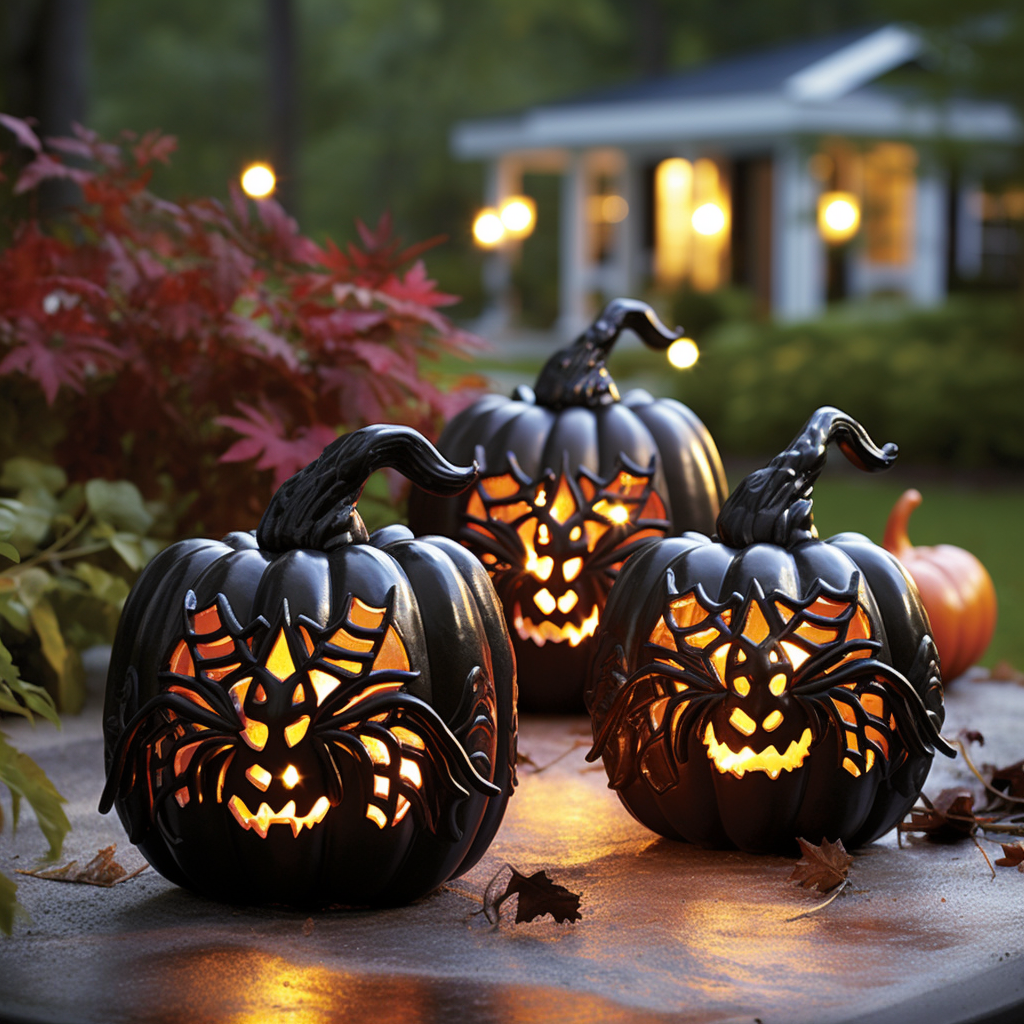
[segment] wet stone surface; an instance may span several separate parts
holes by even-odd
[[[907,841],[899,850],[894,833],[858,853],[851,872],[852,889],[819,913],[792,920],[822,898],[787,882],[793,859],[704,850],[658,838],[632,819],[606,785],[604,773],[583,761],[590,737],[586,719],[524,718],[519,749],[545,771],[522,766],[519,788],[491,850],[468,875],[409,907],[393,910],[304,912],[236,907],[198,898],[150,871],[110,889],[19,877],[19,898],[32,917],[0,944],[0,1017],[43,1021],[237,1021],[263,1019],[310,1022],[371,1017],[380,1024],[460,1019],[486,1022],[597,1021],[816,1022],[961,1022],[1024,1005],[1024,944],[1020,927],[1024,879],[1015,869],[997,868],[995,880],[972,842],[946,846]],[[4,722],[5,733],[42,765],[68,800],[73,827],[61,862],[90,859],[102,847],[118,842],[118,860],[130,871],[142,864],[115,817],[95,811],[103,781],[99,706],[89,709],[62,732]],[[977,759],[1003,765],[1024,756],[1024,687],[962,680],[949,689],[946,736],[968,727],[986,735]],[[555,881],[582,894],[581,922],[558,925],[549,918],[513,926],[511,912],[493,932],[474,911],[489,879],[507,861],[527,873],[544,868]],[[35,864],[45,845],[27,809],[17,834],[0,836],[0,868],[7,873]],[[925,792],[973,780],[965,765],[939,757]]]

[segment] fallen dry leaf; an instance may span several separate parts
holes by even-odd
[[[1004,857],[997,859],[994,863],[999,866],[1017,867],[1020,872],[1024,873],[1024,843],[1018,842],[1011,844],[1001,844],[1004,853]]]
[[[302,928],[302,934],[306,937],[310,936],[314,930],[314,921],[312,917],[308,917],[304,922]]]
[[[926,807],[912,810],[910,822],[900,824],[897,829],[901,833],[913,832],[922,834],[931,842],[953,842],[973,836],[979,824],[974,812],[974,794],[966,786],[943,789],[933,801],[922,793],[921,798]]]
[[[985,766],[986,772],[989,776],[989,782],[992,787],[1005,795],[1014,799],[1024,799],[1024,760],[1002,767],[993,767]]]
[[[803,888],[816,888],[824,894],[846,881],[853,859],[844,848],[841,839],[833,843],[825,838],[819,847],[801,838],[797,838],[803,857],[795,866],[789,880],[798,882]]]
[[[543,869],[529,876],[521,875],[515,868],[511,868],[512,876],[502,899],[506,899],[514,894],[518,894],[516,923],[533,920],[549,912],[557,923],[573,922],[581,918],[579,911],[581,896],[550,880]]]
[[[502,904],[513,896],[518,896],[515,923],[531,921],[548,913],[559,923],[572,923],[582,918],[579,909],[581,896],[552,881],[543,869],[527,877],[510,864],[502,868],[492,879],[485,890],[482,911],[494,928],[499,923]],[[507,868],[511,876],[503,892],[498,894],[498,880]]]
[[[130,873],[114,860],[116,843],[102,849],[83,867],[79,867],[77,859],[61,867],[48,869],[28,870],[19,869],[17,873],[42,879],[109,887],[135,877],[147,868],[147,863]]]

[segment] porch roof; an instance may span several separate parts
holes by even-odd
[[[917,58],[925,46],[920,36],[908,27],[887,25],[715,62],[691,72],[633,83],[557,103],[538,106],[511,116],[460,122],[451,133],[454,154],[467,159],[495,157],[509,152],[602,146],[644,147],[709,142],[735,147],[793,135],[837,134],[862,136],[951,139],[982,142],[1009,142],[1020,134],[1020,124],[1009,105],[958,98],[941,104],[902,90],[875,84],[881,76]]]

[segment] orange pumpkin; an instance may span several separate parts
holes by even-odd
[[[995,590],[989,573],[975,556],[962,548],[946,544],[916,547],[911,544],[907,532],[909,516],[923,500],[917,489],[908,489],[898,500],[888,517],[882,546],[898,558],[916,584],[930,620],[934,641],[939,652],[943,678],[949,681],[960,675],[978,659],[988,646],[995,628],[997,609]]]

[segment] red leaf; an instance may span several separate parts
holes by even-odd
[[[326,446],[338,436],[334,430],[319,424],[299,429],[293,438],[285,438],[283,423],[271,410],[262,413],[241,402],[235,402],[236,407],[243,413],[243,417],[219,416],[214,422],[234,430],[244,436],[219,457],[221,462],[235,462],[257,459],[257,470],[274,470],[274,486],[278,487],[293,474],[318,457]]]
[[[298,370],[299,362],[294,350],[286,339],[252,320],[234,313],[228,313],[225,318],[224,327],[226,335],[240,341],[253,343],[244,346],[245,351],[262,359],[269,357],[280,360],[291,370]]]
[[[27,121],[5,114],[0,113],[0,123],[14,134],[20,144],[39,154],[42,150],[42,143]]]
[[[91,175],[87,171],[66,166],[45,153],[40,153],[23,170],[16,183],[14,189],[15,194],[21,194],[34,188],[42,181],[52,179],[69,179],[81,185],[89,181]]]

